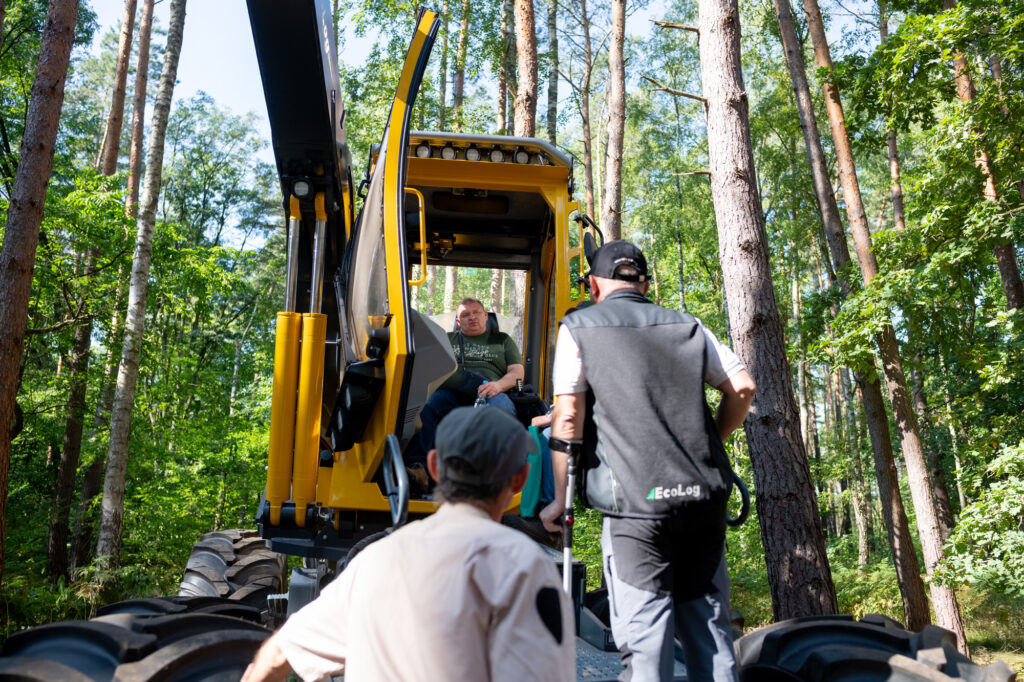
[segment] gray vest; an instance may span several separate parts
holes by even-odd
[[[598,304],[572,313],[563,322],[580,348],[584,375],[591,388],[587,411],[594,421],[586,429],[585,440],[591,441],[596,424],[596,447],[587,447],[582,462],[581,496],[586,505],[610,515],[655,518],[671,516],[676,509],[698,503],[725,506],[731,486],[731,468],[704,396],[705,339],[698,322],[691,315],[656,306],[634,290],[618,290]]]

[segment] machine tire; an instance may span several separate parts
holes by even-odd
[[[899,622],[873,613],[858,621],[849,616],[827,616],[792,619],[762,628],[741,638],[736,643],[740,682],[829,682],[843,680],[890,680],[898,682],[923,682],[959,680],[967,682],[1008,682],[1014,678],[1012,671],[1003,663],[998,662],[985,666],[977,665],[957,651],[954,633],[936,626],[928,626],[918,633],[907,632]]]
[[[257,531],[236,529],[207,533],[193,546],[179,589],[179,597],[207,597],[227,599],[263,609],[269,595],[281,592],[284,583],[285,557],[266,548]]]
[[[114,680],[121,682],[227,682],[239,679],[258,648],[272,633],[260,624],[238,618],[204,612],[161,614],[122,611],[109,613],[89,621],[75,621],[46,625],[15,633],[4,643],[0,656],[0,682],[37,682],[56,680],[75,682]]]

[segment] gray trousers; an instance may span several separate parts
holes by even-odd
[[[707,680],[734,682],[737,678],[729,614],[729,579],[723,552],[719,548],[717,566],[704,560],[706,578],[700,578],[708,592],[689,598],[685,586],[675,590],[675,580],[693,580],[693,574],[673,570],[672,563],[681,561],[678,552],[686,553],[686,547],[676,547],[665,553],[642,538],[636,541],[614,525],[627,520],[605,517],[603,522],[602,543],[605,576],[609,595],[612,632],[626,668],[618,678],[624,682],[651,682],[671,680],[674,666],[674,638],[678,636],[683,648],[688,679],[695,682]],[[634,527],[644,521],[629,520]],[[617,557],[616,546],[624,556]]]

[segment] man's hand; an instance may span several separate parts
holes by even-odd
[[[481,397],[489,399],[494,397],[499,394],[504,393],[506,389],[502,388],[502,382],[500,381],[487,382],[480,385],[477,389],[477,393]]]
[[[552,533],[556,533],[561,532],[563,527],[561,522],[561,518],[564,512],[564,503],[557,499],[544,507],[539,513],[539,517],[542,522],[545,529]]]
[[[283,682],[286,678],[291,669],[286,657],[278,645],[274,635],[260,647],[254,660],[247,668],[242,678],[242,682]]]

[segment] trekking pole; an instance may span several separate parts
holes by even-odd
[[[574,493],[576,469],[576,457],[569,453],[567,461],[566,492],[565,504],[562,521],[563,531],[563,588],[572,599],[571,583],[572,567],[572,554],[574,511]]]

